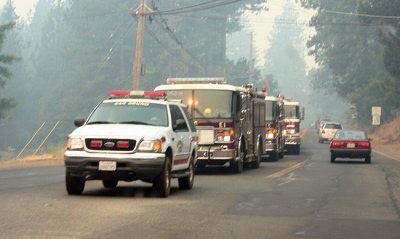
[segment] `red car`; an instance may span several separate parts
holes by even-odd
[[[331,159],[330,162],[334,163],[336,158],[365,158],[365,163],[371,163],[371,143],[369,139],[364,131],[352,130],[338,130],[332,140],[330,144]]]

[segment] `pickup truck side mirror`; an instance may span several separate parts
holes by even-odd
[[[76,127],[80,127],[81,126],[85,123],[85,119],[83,118],[78,118],[74,120],[74,124]]]
[[[186,127],[186,123],[184,119],[177,119],[175,122],[174,126],[173,124],[173,129],[174,131],[177,130],[185,129]]]

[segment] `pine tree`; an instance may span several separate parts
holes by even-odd
[[[6,24],[0,26],[0,89],[5,87],[6,81],[6,80],[12,76],[11,72],[8,68],[8,66],[12,64],[17,58],[11,55],[2,54],[1,52],[3,49],[3,44],[6,36],[6,32],[12,29],[15,25],[14,21],[10,23]],[[7,114],[10,110],[16,106],[16,103],[15,98],[11,97],[8,98],[2,97],[0,99],[0,119],[5,118]]]

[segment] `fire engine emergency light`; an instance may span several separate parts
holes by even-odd
[[[198,78],[168,78],[167,81],[168,84],[209,84],[222,84],[226,83],[224,78],[223,77],[205,78],[200,77]]]
[[[165,91],[140,91],[122,90],[111,90],[109,94],[109,97],[112,98],[141,98],[160,99],[165,99],[167,95]]]

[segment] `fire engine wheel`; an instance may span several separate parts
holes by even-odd
[[[297,145],[295,149],[294,148],[294,153],[298,155],[300,154],[300,145]]]
[[[170,192],[171,180],[171,160],[168,156],[165,158],[165,162],[164,167],[160,175],[158,175],[155,179],[153,183],[153,187],[157,195],[157,196],[165,198],[169,196]]]
[[[243,160],[241,157],[238,161],[233,160],[230,162],[230,166],[233,172],[236,173],[241,173],[243,170]]]
[[[277,151],[273,151],[270,155],[270,160],[273,161],[278,161],[278,158],[279,156]]]
[[[259,168],[260,166],[262,154],[261,150],[262,151],[260,147],[259,146],[257,154],[255,156],[254,160],[251,164],[252,167],[255,168]]]
[[[278,158],[281,159],[284,157],[284,152],[282,149],[278,154]]]

